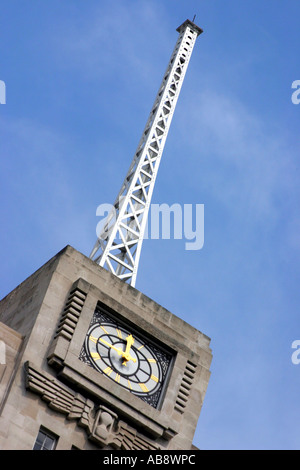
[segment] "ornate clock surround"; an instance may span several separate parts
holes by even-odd
[[[115,382],[116,386],[121,386],[155,408],[160,409],[171,372],[173,361],[175,357],[174,352],[145,335],[145,331],[138,331],[136,326],[121,318],[103,303],[98,302],[95,310],[79,356],[81,360]],[[125,352],[128,341],[130,339],[128,360],[125,359]]]
[[[200,376],[203,368],[200,364],[206,361],[207,354],[199,342],[203,335],[174,315],[135,289],[119,280],[109,273],[105,272],[108,282],[104,284],[89,282],[81,278],[74,282],[67,296],[59,322],[47,355],[48,366],[57,370],[57,378],[66,383],[81,394],[91,397],[95,402],[107,407],[136,429],[141,429],[153,438],[169,440],[181,432],[182,426],[186,428],[194,417],[196,408],[201,409],[202,403]],[[126,326],[133,325],[134,331],[140,337],[151,341],[172,356],[156,408],[143,400],[80,359],[80,355],[95,312],[99,305],[105,306],[106,310],[118,320],[124,321]]]
[[[109,295],[80,277],[73,285],[70,291],[47,357],[49,365],[57,369],[59,378],[70,384],[75,385],[77,390],[81,393],[86,393],[110,408],[132,424],[142,428],[155,438],[162,437],[169,439],[177,434],[178,422],[172,420],[168,414],[163,411],[170,398],[174,402],[174,383],[172,386],[172,373],[168,373],[162,394],[162,399],[157,409],[142,400],[81,360],[79,357],[97,305],[101,304],[118,318],[123,318],[127,325],[134,325],[135,331],[144,332],[147,337],[154,338],[156,342],[166,349],[173,357],[171,369],[175,364],[177,359],[176,349],[162,330],[149,322],[144,315],[138,313],[138,309],[129,308],[124,304],[128,301],[128,297],[121,303],[117,301],[113,292]],[[126,285],[135,296],[138,291],[131,287]]]

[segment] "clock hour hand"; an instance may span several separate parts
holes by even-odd
[[[124,360],[123,365],[126,365],[126,362],[130,360],[131,360],[134,362],[136,362],[136,358],[133,358],[130,354],[129,352],[131,347],[134,342],[134,339],[131,334],[130,336],[127,337],[127,343],[125,352],[119,348],[116,347],[112,344],[108,342],[102,338],[99,338],[99,342],[100,341],[107,346],[116,351],[119,355],[123,357]]]

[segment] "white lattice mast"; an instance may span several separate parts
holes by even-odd
[[[138,266],[145,229],[147,221],[149,208],[156,178],[164,146],[179,94],[197,37],[202,33],[202,29],[190,20],[186,20],[178,29],[179,36],[167,67],[166,71],[132,162],[111,212],[108,216],[90,255],[93,260],[121,279],[135,286]]]

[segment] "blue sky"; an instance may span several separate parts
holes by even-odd
[[[196,14],[196,23],[205,30],[197,41],[174,116],[160,167],[152,203],[205,204],[205,241],[202,251],[186,251],[184,240],[144,240],[136,288],[210,337],[213,352],[212,373],[194,441],[201,449],[298,449],[300,366],[292,363],[292,342],[300,338],[299,303],[300,228],[299,205],[299,154],[300,106],[291,103],[292,81],[300,80],[299,29],[300,4],[298,0],[202,0],[117,0],[113,1],[1,0],[0,5],[0,79],[6,83],[6,105],[0,105],[0,137],[1,169],[0,173],[1,215],[0,253],[1,273],[0,294],[2,298],[67,244],[88,255],[95,242],[97,218],[96,209],[100,203],[113,203],[132,158],[177,37],[176,27]]]

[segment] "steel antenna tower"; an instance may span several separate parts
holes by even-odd
[[[132,162],[113,207],[106,220],[90,255],[94,261],[134,287],[135,285],[140,254],[153,190],[164,146],[175,108],[195,43],[196,38],[204,31],[191,21],[187,20],[177,28],[179,36],[169,62],[160,87]]]

